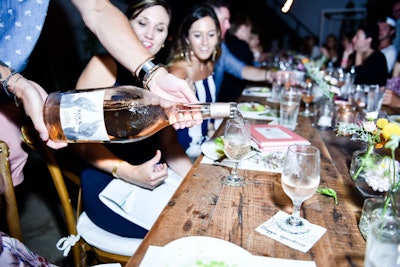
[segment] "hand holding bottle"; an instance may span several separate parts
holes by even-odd
[[[169,73],[163,68],[159,68],[156,73],[154,77],[149,81],[148,86],[151,91],[162,98],[175,102],[180,103],[199,103],[195,95],[187,82]],[[174,128],[180,128],[191,127],[196,124],[200,124],[202,122],[201,118],[201,114],[195,114],[194,113],[195,117],[189,120],[189,118],[186,118],[186,122],[174,124]],[[186,116],[191,116],[191,114],[186,114]]]
[[[55,142],[49,139],[49,134],[47,129],[43,120],[43,107],[47,94],[45,90],[38,84],[25,78],[17,72],[8,82],[8,87],[12,88],[13,92],[18,100],[22,102],[24,109],[26,113],[31,119],[36,130],[39,134],[40,138],[50,147],[54,149],[59,149],[68,145],[65,143]]]

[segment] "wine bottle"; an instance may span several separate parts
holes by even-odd
[[[106,88],[79,90],[74,90],[63,92],[54,92],[49,94],[44,105],[44,120],[49,132],[50,139],[54,141],[71,142],[104,142],[123,143],[139,141],[150,136],[169,125],[179,122],[196,119],[233,117],[238,116],[237,103],[176,103],[162,98],[142,88],[131,86],[119,86]]]

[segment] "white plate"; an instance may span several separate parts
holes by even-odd
[[[183,267],[206,266],[232,266],[243,267],[254,266],[251,262],[255,260],[250,253],[241,247],[227,241],[211,237],[201,236],[194,236],[190,237],[187,237],[175,240],[166,245],[152,262],[151,267]]]
[[[202,144],[201,147],[203,154],[209,158],[213,160],[215,160],[219,159],[222,155],[219,153],[217,153],[217,146],[215,143],[215,139],[210,139]],[[251,151],[246,155],[245,159],[249,158],[255,155],[256,151],[252,150],[249,150]],[[257,144],[253,141],[251,141],[251,146],[258,148]],[[222,136],[221,136],[222,138],[224,137]]]
[[[237,104],[239,110],[242,114],[243,115],[244,113],[259,114],[264,113],[269,111],[270,109],[269,107],[256,102],[242,102]],[[264,109],[260,111],[254,109],[258,107],[264,107]]]
[[[264,97],[270,97],[272,93],[272,92],[271,88],[265,87],[251,87],[249,88],[245,88],[242,93],[245,96]]]
[[[266,108],[262,111],[256,111],[252,110],[250,111],[242,110],[247,107],[253,108],[257,106],[261,106],[261,104],[256,102],[241,102],[243,103],[238,103],[238,108],[240,112],[244,118],[254,119],[267,120],[272,120],[277,119],[277,117],[276,112],[274,112],[267,106],[263,106]]]

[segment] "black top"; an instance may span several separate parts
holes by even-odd
[[[385,55],[376,49],[366,60],[363,65],[357,66],[355,69],[355,84],[359,84],[374,85],[378,84],[382,86],[386,84],[387,80],[389,77]]]
[[[225,71],[223,81],[221,85],[221,89],[217,98],[217,102],[229,102],[236,101],[241,94],[246,85],[246,81],[242,79],[237,78],[226,72]],[[243,41],[239,39],[233,35],[228,34],[225,38],[225,42],[230,52],[238,59],[242,61],[247,65],[253,66],[253,54],[248,46],[247,42]]]

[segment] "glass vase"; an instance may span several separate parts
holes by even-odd
[[[400,221],[398,217],[394,216],[383,216],[376,220],[370,227],[366,244],[366,250],[364,262],[364,267],[374,267],[378,266],[393,267],[400,267]]]
[[[335,109],[335,104],[333,100],[333,99],[328,98],[324,97],[315,103],[314,108],[314,113],[313,126],[321,130],[325,130],[330,129],[334,127]]]
[[[374,191],[368,184],[366,180],[368,173],[366,166],[367,164],[367,160],[374,161],[378,162],[381,156],[375,152],[374,146],[373,144],[369,144],[366,149],[358,150],[353,153],[352,157],[349,171],[350,175],[355,182],[355,186],[360,193],[364,198],[370,198],[383,197],[383,193],[378,191]]]
[[[383,213],[384,208],[385,200],[384,198],[368,198],[364,200],[363,206],[359,223],[359,229],[361,233],[365,240],[367,240],[367,236],[368,236],[370,226],[378,219],[380,219]]]

